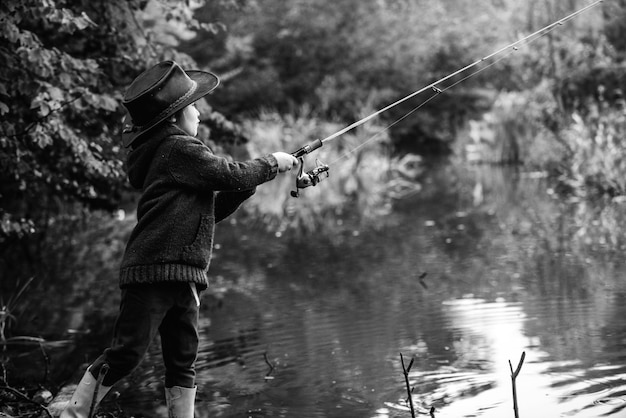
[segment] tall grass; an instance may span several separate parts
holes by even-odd
[[[588,195],[607,194],[611,196],[626,194],[626,144],[623,140],[626,134],[626,106],[610,105],[601,98],[591,99],[583,106],[584,112],[567,113],[558,103],[548,82],[544,82],[531,91],[502,93],[495,100],[491,111],[485,114],[481,120],[470,121],[467,133],[456,145],[457,154],[477,162],[503,163],[510,162],[521,163],[527,169],[536,169],[559,173],[561,182],[576,195]]]
[[[417,179],[421,171],[420,159],[416,157],[399,158],[390,156],[389,147],[390,139],[383,126],[372,123],[368,123],[331,141],[305,157],[305,171],[314,167],[317,161],[330,165],[329,176],[317,185],[302,190],[299,198],[290,197],[290,190],[295,190],[295,174],[281,175],[278,179],[259,188],[255,197],[245,206],[247,213],[280,233],[290,229],[306,232],[323,232],[328,228],[334,229],[342,227],[345,220],[350,218],[352,226],[364,224],[375,225],[380,224],[391,209],[393,200],[406,194],[419,190]],[[291,152],[316,139],[322,139],[342,129],[343,125],[319,119],[305,106],[293,114],[281,115],[273,111],[264,111],[258,118],[244,122],[244,128],[249,137],[254,139],[247,145],[251,155],[259,155],[280,150]],[[371,114],[370,109],[365,109],[363,115]]]
[[[606,106],[601,101],[591,105],[589,113],[585,116],[576,113],[572,115],[572,122],[565,131],[564,134],[573,151],[570,163],[570,177],[563,179],[581,194],[606,194],[613,196],[626,194],[626,144],[624,140],[626,133],[626,109]]]
[[[457,155],[469,156],[468,149],[479,154],[476,159],[481,162],[503,162],[498,156],[504,142],[516,142],[519,152],[520,162],[524,170],[543,170],[551,175],[553,182],[549,191],[560,193],[559,199],[575,208],[577,231],[573,238],[581,247],[623,249],[626,237],[623,231],[626,224],[623,207],[626,198],[626,105],[618,101],[610,104],[603,99],[601,94],[578,107],[580,111],[567,113],[560,107],[548,84],[542,84],[532,91],[504,93],[495,101],[493,109],[480,121],[475,121],[472,134],[460,139],[456,147]]]
[[[465,134],[460,136],[454,146],[455,154],[471,162],[501,164],[506,163],[522,164],[529,169],[547,169],[561,163],[570,152],[570,147],[561,136],[558,129],[560,115],[557,102],[552,93],[549,85],[546,81],[530,91],[518,92],[502,92],[495,97],[491,110],[483,115],[481,119],[469,121]]]

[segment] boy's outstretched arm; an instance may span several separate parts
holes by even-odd
[[[256,187],[251,189],[239,191],[222,191],[217,193],[215,204],[215,219],[216,223],[224,219],[236,211],[241,204],[255,193]],[[290,154],[283,152],[276,152],[271,155],[277,160],[279,172],[285,172],[290,170],[298,165],[298,160]]]

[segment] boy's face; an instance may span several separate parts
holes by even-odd
[[[177,121],[177,125],[189,135],[192,136],[196,136],[198,132],[199,120],[199,111],[195,108],[195,103],[188,106],[181,110]]]

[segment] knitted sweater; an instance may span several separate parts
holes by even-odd
[[[139,283],[174,282],[194,282],[204,289],[208,284],[207,274],[211,257],[215,224],[235,211],[241,203],[254,194],[256,186],[274,178],[278,168],[276,159],[271,155],[243,162],[232,162],[213,154],[211,150],[199,140],[190,136],[172,124],[167,124],[159,128],[129,153],[127,162],[130,184],[142,192],[137,209],[137,223],[128,241],[120,268],[120,286]]]

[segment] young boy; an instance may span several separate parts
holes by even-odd
[[[199,121],[194,102],[210,92],[220,83],[216,75],[202,71],[185,71],[174,61],[164,61],[147,70],[135,79],[126,93],[123,102],[131,119],[124,124],[123,139],[124,145],[131,148],[127,162],[130,184],[141,192],[137,210],[137,224],[131,234],[120,268],[121,303],[111,346],[87,369],[61,418],[87,417],[92,406],[99,403],[114,383],[130,373],[141,361],[156,333],[160,334],[165,370],[166,400],[170,417],[189,418],[194,417],[195,385],[195,364],[198,346],[198,329],[199,293],[208,286],[207,274],[212,251],[215,224],[231,214],[254,193],[256,186],[273,179],[278,173],[290,170],[298,164],[297,159],[288,153],[278,152],[245,162],[232,162],[213,154],[209,148],[196,138]],[[96,384],[99,376],[102,384]]]

